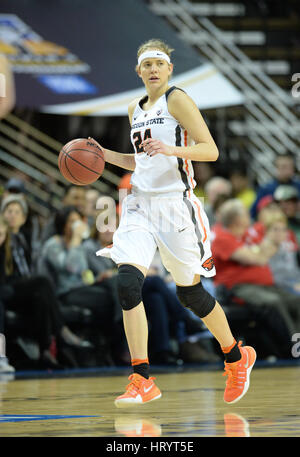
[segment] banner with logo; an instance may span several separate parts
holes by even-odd
[[[197,52],[182,42],[165,22],[150,11],[146,3],[140,0],[53,0],[49,1],[21,0],[1,0],[0,11],[0,53],[7,57],[12,67],[15,77],[17,97],[17,106],[30,108],[44,112],[70,114],[101,115],[127,115],[127,104],[131,99],[144,93],[140,80],[135,71],[137,47],[152,37],[162,39],[175,49],[172,59],[174,66],[172,84],[177,84],[193,97],[200,109],[243,104],[243,96],[213,66],[200,58]]]

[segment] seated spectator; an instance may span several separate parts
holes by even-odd
[[[287,218],[288,226],[295,234],[300,246],[300,223],[299,196],[299,192],[296,188],[292,186],[282,185],[277,188],[274,194],[274,199],[277,203]]]
[[[264,231],[274,244],[278,246],[278,250],[275,255],[271,257],[269,263],[274,279],[274,283],[278,286],[296,295],[300,295],[300,270],[298,262],[298,244],[294,234],[291,230],[289,230],[286,216],[280,210],[274,211],[270,211],[264,215]]]
[[[78,186],[71,184],[66,188],[64,196],[62,200],[63,207],[72,206],[76,207],[76,208],[84,217],[86,220],[85,210],[87,201],[86,200],[87,188],[84,186]],[[56,234],[55,219],[55,213],[54,215],[43,228],[41,236],[41,242],[43,243],[49,239],[52,236]]]
[[[247,305],[276,308],[284,321],[290,336],[300,328],[300,310],[298,298],[280,288],[275,286],[273,276],[268,264],[271,258],[278,251],[278,247],[267,234],[259,244],[251,245],[246,244],[245,239],[250,223],[250,216],[248,211],[240,201],[233,199],[224,203],[220,211],[220,223],[213,228],[214,235],[212,243],[212,250],[217,272],[215,279],[215,283],[217,287],[221,286],[230,292],[233,296],[243,300]],[[273,327],[272,331],[277,332],[277,336],[281,338],[280,333]],[[266,323],[271,326],[273,321],[267,319]]]
[[[11,234],[11,242],[2,261],[6,264],[10,264],[10,269],[5,271],[2,266],[2,283],[5,282],[7,286],[7,296],[5,300],[5,306],[26,318],[30,318],[31,333],[38,341],[40,352],[40,366],[44,368],[50,368],[57,369],[62,367],[51,353],[50,348],[52,340],[52,335],[56,337],[58,345],[65,343],[77,347],[82,346],[82,341],[65,325],[59,309],[59,305],[55,296],[52,285],[47,277],[33,274],[31,268],[31,253],[25,238],[20,230],[26,219],[28,209],[24,198],[18,195],[12,194],[3,200],[1,206],[2,215],[8,226]]]
[[[249,228],[245,236],[246,243],[251,244],[257,244],[261,242],[265,235],[265,221],[268,220],[271,214],[281,212],[279,205],[275,202],[272,196],[269,195],[262,198],[259,203],[257,207],[257,220]]]
[[[268,195],[273,196],[275,191],[277,187],[283,184],[286,185],[290,185],[298,189],[299,194],[300,192],[300,180],[296,173],[296,167],[294,157],[290,154],[286,154],[278,155],[275,162],[276,170],[276,178],[261,186],[257,190],[257,195],[256,199],[251,208],[251,217],[254,221],[257,216],[257,206],[259,201],[264,197]]]
[[[207,216],[209,220],[210,226],[214,225],[215,221],[215,211],[214,207],[215,203],[220,196],[224,196],[229,197],[232,195],[232,186],[229,180],[225,179],[226,178],[216,176],[210,179],[206,184],[204,190],[205,190],[206,198],[204,202],[204,206]]]
[[[39,253],[41,245],[40,240],[42,223],[41,222],[38,214],[32,209],[30,204],[28,204],[27,197],[26,182],[18,177],[14,177],[9,179],[5,185],[5,190],[2,198],[4,199],[12,194],[16,194],[23,198],[25,201],[28,209],[25,223],[21,226],[20,230],[25,237],[27,243],[32,254],[32,263],[34,264]]]
[[[248,230],[245,236],[245,241],[249,244],[257,244],[261,242],[264,237],[266,233],[266,227],[273,219],[282,218],[288,223],[287,219],[284,213],[281,209],[279,205],[270,196],[271,200],[260,209],[258,213],[258,220],[251,225]],[[297,238],[293,230],[291,230],[287,225],[287,235],[288,239],[292,242],[294,246],[299,246],[298,243]]]
[[[87,255],[83,245],[83,241],[87,234],[88,226],[79,210],[73,206],[66,206],[56,213],[55,220],[56,234],[47,240],[43,247],[40,260],[40,268],[48,272],[55,286],[57,296],[63,305],[68,306],[73,305],[90,309],[93,316],[93,324],[90,329],[90,338],[98,351],[100,347],[100,333],[104,334],[109,346],[114,336],[113,328],[114,322],[121,320],[122,314],[115,282],[104,280],[104,276],[94,274],[89,265]],[[94,250],[94,257],[97,257]]]

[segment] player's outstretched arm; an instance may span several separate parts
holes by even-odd
[[[130,171],[134,171],[136,163],[135,162],[134,154],[127,154],[114,151],[107,149],[102,146],[94,139],[90,137],[88,138],[92,140],[92,141],[96,143],[104,153],[104,158],[105,162],[107,162]]]
[[[145,139],[142,145],[146,153],[151,156],[161,153],[165,155],[180,157],[185,159],[189,159],[193,161],[217,161],[219,154],[218,149],[200,112],[193,100],[186,94],[180,90],[176,90],[170,94],[168,101],[168,108],[170,113],[187,132],[192,139],[194,140],[195,144],[191,146],[172,146],[166,145],[160,141],[152,138]]]

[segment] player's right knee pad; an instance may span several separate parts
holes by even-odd
[[[142,288],[144,281],[144,276],[142,272],[137,268],[131,265],[124,264],[119,267],[118,278],[118,291],[121,305],[124,310],[130,310],[137,306],[142,300]]]
[[[176,287],[176,292],[179,299],[182,304],[186,307],[192,310],[198,317],[203,318],[207,316],[213,309],[217,301],[202,287],[201,281],[197,284],[192,286],[183,287],[179,286]]]

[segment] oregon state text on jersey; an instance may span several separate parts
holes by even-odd
[[[164,93],[150,109],[146,111],[141,107],[146,98],[141,99],[134,110],[131,129],[131,139],[135,152],[136,167],[131,179],[132,185],[143,192],[183,192],[194,188],[195,186],[193,167],[190,160],[159,154],[152,157],[148,156],[143,150],[141,145],[142,141],[150,137],[160,140],[167,145],[176,146],[186,146],[191,144],[186,131],[180,126],[178,122],[168,111],[167,99],[169,94],[177,88],[173,85],[165,94]]]

